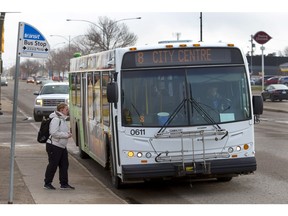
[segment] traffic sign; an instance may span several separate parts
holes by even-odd
[[[41,58],[47,58],[49,54],[50,48],[48,41],[45,38],[41,32],[31,25],[27,24],[28,23],[21,22],[20,25],[18,42],[18,56],[20,57]]]
[[[254,36],[253,38],[257,43],[262,44],[262,45],[266,43],[271,39],[273,38],[265,32],[263,31],[258,31]]]

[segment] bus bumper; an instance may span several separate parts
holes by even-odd
[[[218,160],[208,160],[205,162],[185,163],[184,165],[181,163],[164,163],[152,164],[130,165],[123,165],[122,168],[123,180],[140,179],[150,178],[171,177],[189,176],[202,177],[232,176],[236,176],[242,174],[249,174],[255,171],[257,166],[255,157],[251,157],[247,158],[222,159]]]

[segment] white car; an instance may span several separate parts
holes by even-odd
[[[33,94],[38,96],[35,98],[33,114],[35,122],[42,121],[43,117],[47,118],[51,113],[55,111],[58,104],[62,102],[69,104],[69,84],[66,82],[55,82],[51,83],[48,83],[43,86],[39,92],[33,92],[35,93]]]
[[[8,86],[8,82],[6,78],[7,77],[1,77],[1,86]]]

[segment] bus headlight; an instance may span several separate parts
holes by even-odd
[[[142,153],[140,152],[138,152],[137,155],[138,158],[141,158],[142,157]]]

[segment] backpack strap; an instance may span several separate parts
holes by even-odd
[[[51,141],[51,145],[52,143],[52,135],[50,134],[48,139]],[[59,120],[59,127],[61,124],[61,120],[57,114],[57,117]],[[55,117],[53,117],[52,119],[57,118]],[[51,121],[52,121],[52,120],[51,119]],[[51,122],[50,123],[51,125]],[[50,128],[50,125],[49,126]]]

